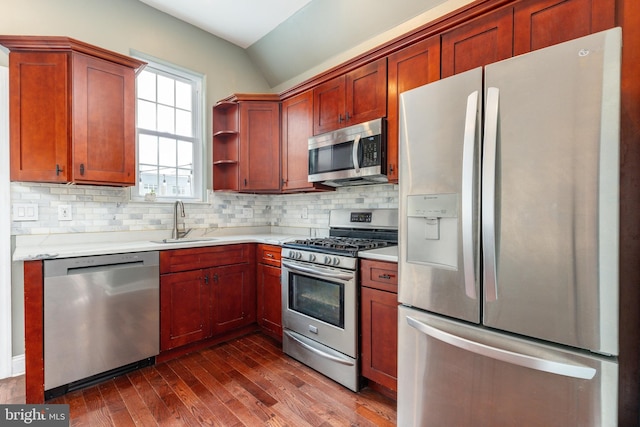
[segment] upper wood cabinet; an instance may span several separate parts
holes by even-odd
[[[611,28],[615,25],[615,0],[525,0],[514,4],[514,55],[518,55]]]
[[[0,36],[0,43],[9,49],[10,97],[10,176],[12,181],[95,184],[123,186],[135,185],[136,172],[135,157],[135,73],[146,63],[66,37]]]
[[[319,190],[323,191],[335,189],[321,184],[308,182],[308,138],[313,135],[313,91],[309,90],[286,100],[281,103],[281,138],[282,160],[282,182],[281,191],[286,192],[312,191]]]
[[[515,2],[510,6],[494,11],[456,27],[442,34],[442,64],[441,73],[443,78],[504,59],[570,40],[613,27],[615,23],[615,0],[524,0]]]
[[[513,53],[513,8],[504,8],[478,18],[442,34],[441,76],[443,78],[511,57]]]
[[[386,116],[386,85],[387,79],[386,64],[386,57],[360,67],[352,71],[315,86],[313,90],[313,107],[314,115],[313,130],[314,134],[319,134],[374,119]]]
[[[215,191],[277,192],[280,190],[280,104],[278,95],[236,95],[213,106],[213,186]]]
[[[387,112],[387,175],[390,182],[398,182],[399,116],[399,109],[400,93],[434,81],[440,79],[440,37],[433,37],[414,44],[390,55],[388,59],[388,92],[387,97],[388,101]]]

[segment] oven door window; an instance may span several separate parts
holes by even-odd
[[[290,274],[289,299],[289,309],[304,314],[308,316],[340,328],[344,328],[344,284],[292,273]]]

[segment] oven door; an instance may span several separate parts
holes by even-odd
[[[283,327],[321,343],[353,358],[357,358],[357,303],[356,272],[283,259],[282,264],[282,283]]]

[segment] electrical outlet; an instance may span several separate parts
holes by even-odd
[[[71,206],[69,205],[59,205],[58,208],[58,220],[63,221],[68,221],[72,220],[72,213]]]
[[[243,217],[246,218],[253,218],[253,209],[251,208],[243,208]]]
[[[302,209],[302,216],[301,214],[302,219],[307,219],[308,217],[308,207],[307,209],[306,207]]]

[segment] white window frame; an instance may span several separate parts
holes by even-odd
[[[206,185],[206,141],[204,121],[204,113],[206,106],[205,88],[206,84],[206,76],[135,50],[131,50],[131,56],[149,63],[146,67],[157,71],[191,81],[195,84],[195,90],[193,94],[193,109],[194,127],[193,132],[194,138],[193,169],[193,192],[191,196],[160,195],[156,191],[154,202],[173,202],[177,199],[190,202],[205,202],[207,190]],[[134,201],[150,200],[139,194],[138,179],[136,185],[131,188],[130,199]],[[139,174],[139,152],[137,120],[136,118],[136,173]],[[136,92],[136,106],[138,101]]]

